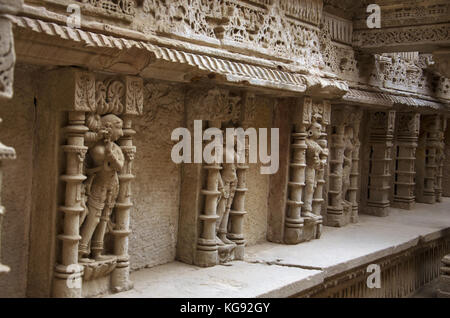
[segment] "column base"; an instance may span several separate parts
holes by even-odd
[[[127,261],[125,264],[117,263],[116,267],[111,274],[111,290],[114,294],[115,293],[121,292],[129,290],[133,288],[133,282],[130,280],[129,275],[129,264]]]
[[[391,205],[391,206],[395,208],[407,210],[411,210],[414,209],[415,205],[415,201],[408,201],[410,202],[402,201],[395,201],[395,198],[394,200]]]
[[[417,198],[416,201],[420,203],[430,204],[434,204],[436,203],[436,199],[434,195],[424,195],[420,198]]]
[[[217,247],[215,250],[203,250],[197,249],[195,255],[194,260],[194,264],[201,267],[211,267],[216,265],[219,264],[218,249],[217,251]]]
[[[75,263],[73,267],[58,265],[56,266],[54,279],[53,286],[52,297],[57,298],[82,298],[82,287],[83,267]]]
[[[380,206],[381,207],[375,206],[366,206],[363,210],[365,214],[367,214],[382,217],[388,216],[389,214],[390,207],[388,206],[384,207]]]
[[[245,244],[240,244],[242,245],[237,245],[234,249],[234,260],[244,260],[245,246]]]

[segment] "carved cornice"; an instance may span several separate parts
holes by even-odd
[[[342,97],[342,102],[353,105],[368,106],[372,106],[388,108],[395,106],[427,107],[437,110],[445,111],[449,111],[450,107],[446,104],[440,103],[436,101],[425,100],[413,97],[409,97],[396,95],[385,92],[374,92],[350,88],[347,94]]]
[[[158,46],[151,43],[104,35],[78,29],[73,29],[53,23],[23,17],[7,16],[13,23],[21,28],[75,42],[87,47],[115,49],[120,51],[134,48],[151,54],[156,60],[188,65],[208,74],[215,73],[224,76],[227,81],[240,83],[245,82],[252,86],[258,86],[300,93],[322,93],[334,95],[339,97],[347,91],[348,87],[346,83],[337,79],[321,77],[316,75],[308,75],[288,72],[277,69],[242,63],[205,55],[196,54]]]

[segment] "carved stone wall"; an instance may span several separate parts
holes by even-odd
[[[443,177],[442,186],[443,192],[443,196],[448,197],[450,197],[450,131],[448,123],[448,118],[447,121],[447,128],[444,135],[445,147],[444,151],[444,155],[445,159],[444,158]]]
[[[362,110],[350,107],[333,110],[331,117],[331,134],[329,167],[328,200],[325,222],[327,226],[343,226],[349,223],[356,223],[358,219],[360,178],[359,173],[360,166],[359,164],[360,158],[359,154],[360,150],[360,128],[362,116]]]

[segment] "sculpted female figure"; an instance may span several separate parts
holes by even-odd
[[[302,214],[303,217],[309,217],[315,220],[321,219],[321,216],[312,213],[312,205],[314,193],[317,187],[318,175],[318,171],[326,166],[326,158],[328,155],[327,149],[322,147],[319,143],[319,139],[321,136],[322,126],[318,121],[319,118],[314,117],[308,131],[308,137],[306,140],[307,149],[306,150],[306,164],[305,191],[304,204]]]
[[[88,119],[88,126],[93,131],[87,139],[93,139],[94,145],[88,149],[88,156],[92,168],[87,169],[88,178],[85,182],[85,194],[87,198],[85,213],[81,216],[80,220],[81,230],[80,228],[81,239],[79,245],[79,256],[80,262],[93,262],[87,257],[92,253],[92,257],[96,260],[103,260],[108,258],[102,255],[104,238],[107,226],[118,195],[119,187],[118,173],[122,168],[124,164],[124,156],[121,149],[115,142],[124,135],[122,128],[123,123],[120,118],[113,114],[109,114],[96,119],[92,118]]]

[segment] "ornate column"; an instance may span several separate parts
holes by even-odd
[[[126,99],[126,108],[122,116],[123,122],[123,137],[119,139],[118,143],[122,150],[125,156],[125,160],[124,165],[119,175],[119,191],[116,205],[115,206],[115,221],[114,228],[111,232],[114,238],[114,254],[117,258],[117,263],[111,277],[111,287],[114,292],[119,292],[131,289],[133,285],[129,277],[130,265],[128,251],[128,237],[131,233],[129,228],[130,222],[130,214],[132,206],[131,197],[132,193],[131,188],[132,181],[135,177],[132,172],[132,166],[136,151],[136,147],[133,144],[133,137],[136,133],[132,128],[132,117],[142,115],[143,111],[143,82],[141,78],[133,77],[125,77]]]
[[[420,113],[404,112],[397,112],[396,129],[396,146],[395,153],[394,186],[394,196],[392,206],[404,209],[412,209],[415,204],[415,177],[416,173],[415,169],[416,153],[416,149],[418,145],[418,139],[420,124]]]
[[[79,233],[79,224],[80,214],[84,211],[82,193],[82,182],[87,178],[83,173],[83,164],[88,147],[84,147],[84,135],[89,129],[84,125],[85,121],[85,113],[73,111],[68,113],[68,126],[66,126],[66,143],[62,148],[66,156],[66,173],[60,177],[65,184],[65,204],[59,208],[64,215],[63,220],[63,233],[57,236],[62,245],[59,264],[55,268],[55,274],[53,286],[53,297],[81,297],[81,278],[83,274],[83,267],[78,265],[78,244],[81,237]],[[86,74],[87,79],[91,80],[93,85],[93,77]]]
[[[362,110],[358,109],[359,110],[354,109],[352,112],[353,116],[352,118],[353,122],[352,126],[353,130],[353,139],[352,164],[350,174],[350,182],[349,187],[347,191],[348,200],[352,205],[352,213],[350,219],[351,223],[358,223],[359,207],[360,183],[360,149],[361,145],[360,138],[360,132],[361,122],[363,114]]]
[[[243,231],[244,222],[244,218],[247,213],[245,206],[245,196],[248,189],[246,183],[246,178],[249,167],[248,161],[249,159],[249,139],[248,135],[244,135],[245,141],[244,149],[245,163],[237,163],[237,172],[238,182],[231,212],[230,210],[230,230],[227,237],[236,244],[234,255],[236,260],[243,260],[244,258],[245,239]],[[254,94],[249,93],[245,93],[241,104],[239,125],[244,131],[249,128],[256,112],[256,98]]]
[[[344,156],[345,144],[344,140],[345,134],[345,117],[346,113],[342,110],[332,111],[332,119],[330,152],[329,169],[329,179],[328,202],[326,221],[326,225],[333,226],[344,226],[344,209],[342,199],[342,189]]]
[[[369,162],[367,200],[367,206],[365,210],[366,213],[378,216],[388,216],[390,204],[389,198],[391,177],[390,170],[390,164],[392,160],[392,152],[394,132],[395,122],[395,111],[373,111],[370,113]]]
[[[330,149],[328,203],[326,219],[326,225],[331,226],[343,226],[351,222],[357,222],[358,218],[359,162],[359,149],[360,145],[359,138],[359,129],[362,115],[361,111],[351,107],[341,108],[342,109],[333,110],[332,114],[331,141]]]
[[[306,145],[306,132],[304,124],[295,124],[292,135],[291,153],[291,159],[289,173],[287,208],[287,213],[285,221],[285,235],[284,239],[286,244],[296,244],[301,242],[303,233],[304,220],[301,215],[301,211],[303,204],[302,198],[305,185],[305,170],[306,166],[305,155],[307,146]]]
[[[417,202],[433,204],[438,200],[436,194],[440,195],[442,192],[438,183],[436,182],[441,182],[442,178],[440,175],[440,160],[443,155],[442,142],[441,144],[442,137],[443,123],[441,119],[441,115],[423,115],[420,130],[416,167],[417,173],[416,184],[417,182],[416,198]]]
[[[200,191],[204,198],[204,204],[203,211],[200,211],[199,220],[202,221],[200,227],[200,235],[197,242],[197,249],[195,257],[195,264],[201,266],[211,266],[219,263],[219,259],[218,248],[216,238],[216,223],[219,217],[217,214],[217,204],[220,193],[218,190],[219,175],[222,168],[218,162],[216,162],[209,164],[204,164],[203,168],[206,172],[206,187]],[[209,128],[221,128],[221,122],[220,121],[208,121]]]
[[[286,213],[284,242],[288,244],[295,244],[313,239],[320,238],[322,227],[321,209],[323,202],[324,170],[327,164],[328,152],[326,138],[326,126],[330,124],[331,106],[328,101],[315,102],[309,97],[304,97],[295,108],[294,115],[294,128],[291,158],[288,187],[288,199],[286,203]]]
[[[437,157],[436,159],[437,167],[435,193],[437,203],[438,202],[442,202],[443,188],[443,176],[445,157],[445,132],[447,128],[447,118],[445,115],[441,115],[439,120],[440,122],[440,126],[439,139],[437,151]]]

